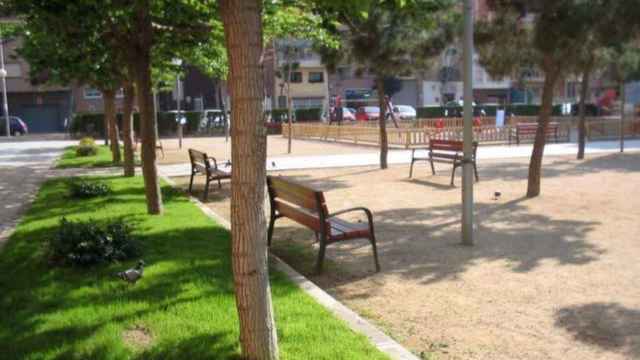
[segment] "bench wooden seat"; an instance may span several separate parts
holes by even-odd
[[[517,123],[515,129],[515,134],[516,144],[519,145],[522,140],[526,138],[535,138],[537,131],[538,127],[538,123]],[[547,127],[546,132],[546,138],[553,137],[556,143],[558,142],[559,128],[559,123],[555,122],[550,122]],[[511,132],[509,135],[509,142],[511,145]]]
[[[463,142],[454,140],[444,140],[430,139],[428,148],[414,148],[412,151],[412,157],[409,176],[412,177],[414,163],[418,161],[429,161],[433,175],[435,175],[435,171],[434,162],[438,162],[451,163],[453,166],[451,177],[451,186],[454,185],[455,172],[458,167],[462,166],[464,158],[463,153]],[[476,181],[479,181],[476,162],[476,158],[478,143],[473,141],[472,150],[473,148],[471,161],[473,166]],[[425,157],[416,156],[416,151],[427,151],[427,156]]]
[[[214,157],[207,156],[207,154],[193,149],[188,149],[191,165],[191,174],[189,186],[189,193],[192,193],[193,181],[196,174],[200,174],[205,175],[206,181],[204,189],[203,200],[207,201],[210,182],[217,180],[220,189],[221,187],[221,179],[231,179],[231,173],[218,169],[217,162]]]
[[[378,259],[373,220],[371,211],[363,207],[359,207],[347,209],[329,214],[323,192],[315,190],[287,179],[281,177],[267,176],[267,183],[271,209],[271,213],[268,231],[268,245],[271,245],[275,221],[283,217],[288,218],[314,231],[319,242],[319,251],[316,266],[317,273],[322,272],[324,258],[327,245],[341,241],[363,238],[369,240],[372,246],[376,272],[380,270]],[[337,216],[354,211],[359,211],[365,214],[368,222],[349,222]]]

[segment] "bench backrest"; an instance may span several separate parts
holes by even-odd
[[[323,230],[328,231],[328,223],[326,220],[328,212],[323,193],[292,181],[281,177],[267,176],[267,183],[272,211],[276,211],[280,214],[305,226],[317,232]]]
[[[533,132],[537,131],[538,125],[538,123],[518,123],[516,126],[517,131],[520,132]],[[556,122],[550,122],[547,127],[547,131],[554,131],[558,128],[559,124]]]
[[[463,152],[463,142],[455,140],[442,140],[434,139],[429,141],[429,145],[431,150],[444,151],[459,152]]]
[[[208,172],[212,169],[210,159],[206,153],[193,149],[188,149],[190,160],[192,167],[194,167],[200,171],[204,172]],[[217,166],[212,167],[215,169]]]

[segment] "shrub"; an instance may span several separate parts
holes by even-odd
[[[93,181],[89,181],[82,179],[74,179],[68,182],[68,184],[71,198],[90,198],[108,195],[111,191],[110,187],[106,184],[101,182]]]
[[[92,146],[96,145],[95,142],[95,140],[91,137],[84,137],[79,141],[79,145],[82,146]]]
[[[96,155],[98,151],[98,149],[94,139],[90,137],[85,137],[80,140],[78,147],[76,149],[76,155],[81,157],[88,156]]]
[[[56,264],[86,266],[125,260],[140,255],[140,249],[131,234],[132,228],[121,220],[113,221],[103,226],[97,225],[94,220],[73,222],[63,217],[60,221],[58,229],[50,241],[50,259]]]

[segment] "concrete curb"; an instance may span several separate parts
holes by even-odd
[[[270,253],[270,257],[275,260],[276,269],[284,273],[299,287],[337,317],[347,323],[350,328],[356,332],[364,335],[372,342],[374,346],[394,360],[418,360],[420,359],[397,342],[363,318],[306,278],[275,255]],[[232,226],[228,221],[207,207],[199,200],[189,195],[190,201],[194,203],[208,216],[230,231]],[[175,182],[165,175],[161,175],[162,179],[172,186],[176,186]]]

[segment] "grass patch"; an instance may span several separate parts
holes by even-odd
[[[85,168],[106,167],[115,166],[112,161],[112,155],[109,146],[103,145],[99,145],[97,154],[92,156],[78,156],[76,153],[76,146],[72,146],[68,147],[57,161],[55,165],[56,168]],[[135,164],[137,165],[141,164],[136,153]],[[121,158],[124,158],[124,156],[121,149]]]
[[[185,197],[174,193],[165,200],[165,216],[147,216],[141,178],[100,177],[114,190],[108,197],[69,201],[64,180],[53,180],[44,184],[33,205],[0,254],[0,341],[3,359],[166,359],[239,359],[238,322],[235,307],[230,257],[230,234],[207,217]],[[356,334],[281,274],[272,271],[271,282],[282,359],[385,359],[363,336]],[[146,263],[144,278],[132,287],[117,278],[114,273],[132,266],[137,260],[90,268],[53,268],[46,261],[46,241],[54,231],[61,216],[74,220],[96,219],[97,223],[120,217],[135,225],[135,234],[142,244]]]

